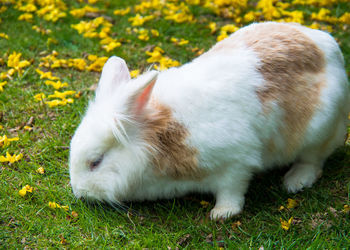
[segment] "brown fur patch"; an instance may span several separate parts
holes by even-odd
[[[149,114],[146,120],[146,130],[145,137],[149,144],[156,149],[155,153],[152,156],[152,161],[156,174],[168,176],[175,179],[199,179],[203,176],[203,172],[198,167],[197,150],[186,143],[186,139],[188,136],[188,132],[184,126],[172,117],[171,110],[163,105],[158,104],[153,101],[152,106],[155,108],[153,112]]]
[[[298,30],[298,26],[275,23],[266,23],[256,25],[251,29],[243,30],[235,33],[212,48],[212,52],[221,51],[246,46],[256,52],[261,62],[258,69],[264,78],[265,82],[263,86],[257,90],[257,94],[263,106],[264,112],[269,113],[271,101],[276,103],[285,111],[285,126],[280,128],[280,132],[285,139],[287,153],[292,153],[301,142],[302,137],[315,109],[319,103],[320,92],[325,83],[324,71],[325,65],[325,59],[323,53],[311,39]]]

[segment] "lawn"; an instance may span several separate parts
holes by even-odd
[[[7,248],[112,248],[152,249],[201,248],[306,249],[348,249],[350,245],[350,149],[348,145],[338,149],[326,162],[323,176],[313,187],[296,194],[289,194],[282,188],[281,179],[286,170],[273,171],[255,177],[246,196],[244,212],[230,220],[214,222],[209,219],[209,211],[215,204],[211,195],[190,194],[185,197],[168,200],[128,203],[128,211],[101,204],[89,204],[74,197],[69,182],[68,160],[70,140],[83,115],[88,102],[93,96],[102,66],[109,56],[116,55],[125,59],[134,77],[151,67],[161,70],[186,63],[210,48],[214,44],[239,28],[255,21],[275,20],[300,23],[330,32],[337,40],[343,52],[350,73],[350,2],[346,0],[294,0],[288,1],[266,0],[255,1],[223,0],[150,1],[138,0],[79,0],[73,1],[51,0],[0,0],[0,180],[1,184],[0,201],[0,247]]]

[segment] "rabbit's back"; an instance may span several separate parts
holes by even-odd
[[[349,110],[349,91],[341,53],[338,46],[332,37],[324,32],[310,29],[294,24],[265,23],[251,25],[236,32],[228,38],[218,43],[209,51],[193,61],[178,69],[170,70],[160,75],[155,94],[173,109],[175,118],[185,125],[189,132],[188,143],[199,149],[201,164],[205,168],[213,168],[244,159],[249,164],[258,168],[264,168],[279,164],[285,164],[295,160],[305,148],[318,147],[326,142],[336,123],[346,124],[346,114]],[[345,126],[341,125],[338,130],[343,131]],[[330,143],[340,145],[339,135],[336,143]]]

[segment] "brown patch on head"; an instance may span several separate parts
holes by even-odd
[[[257,95],[263,105],[263,109],[266,114],[269,111],[272,103],[275,103],[284,110],[285,127],[280,128],[280,132],[284,137],[287,144],[286,149],[292,153],[300,143],[301,139],[319,101],[320,92],[325,83],[324,69],[325,67],[325,59],[323,53],[312,40],[300,31],[296,25],[290,25],[279,23],[263,23],[261,24],[253,25],[246,29],[243,29],[235,33],[212,48],[213,52],[223,51],[236,48],[248,47],[254,51],[259,56],[260,62],[257,69],[262,75],[264,79],[264,85],[257,89]]]
[[[170,109],[163,105],[158,104],[153,101],[151,104],[155,108],[153,112],[149,114],[145,122],[146,123],[145,138],[150,145],[155,148],[154,154],[152,156],[152,161],[156,174],[170,177],[176,179],[199,179],[203,177],[203,171],[198,168],[197,150],[186,143],[186,139],[188,136],[188,132],[184,126],[173,118]]]

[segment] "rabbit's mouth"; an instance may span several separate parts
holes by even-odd
[[[130,207],[129,207],[122,202],[121,202],[114,198],[112,199],[105,198],[107,199],[101,199],[100,195],[99,197],[98,197],[91,194],[91,192],[84,190],[80,190],[78,191],[73,191],[74,194],[77,199],[81,200],[81,201],[90,205],[101,205],[103,204],[109,206],[114,209],[119,211],[128,212],[130,211]]]

